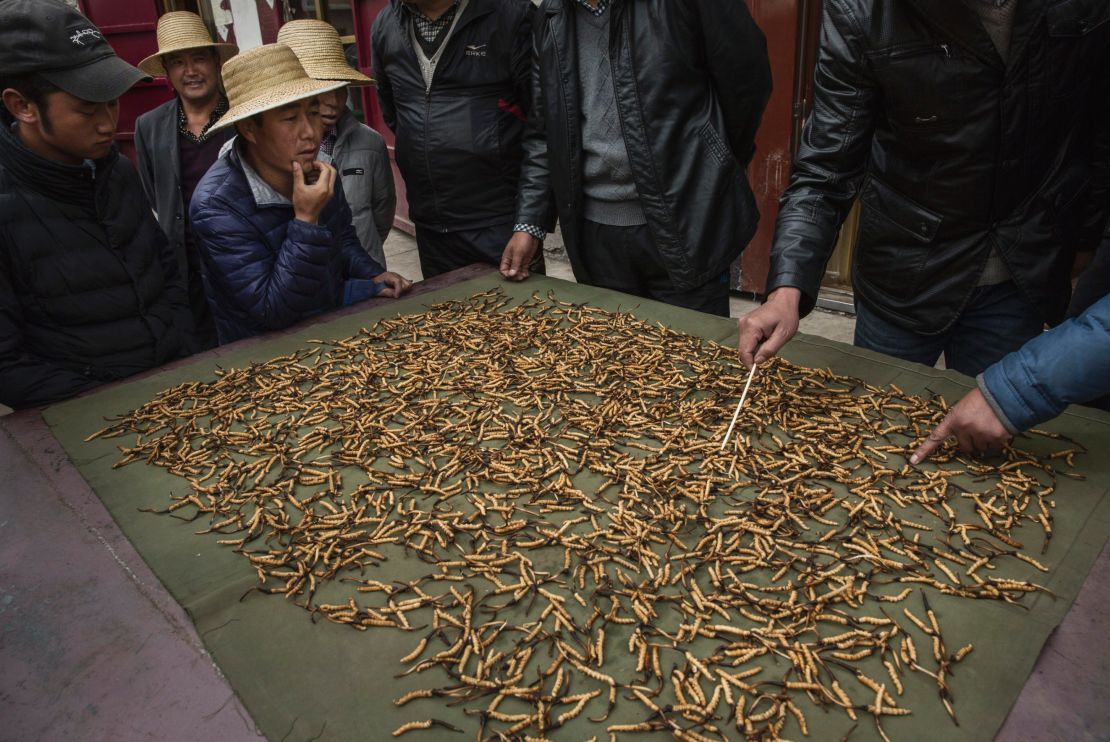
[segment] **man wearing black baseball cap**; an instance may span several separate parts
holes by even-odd
[[[51,0],[4,0],[0,5],[0,33],[3,39],[2,68],[6,74],[36,73],[50,84],[83,100],[100,103],[116,100],[140,80],[149,79],[143,72],[119,58],[98,29],[80,13],[62,2]]]
[[[58,0],[3,0],[0,4],[0,200],[0,402],[17,408],[47,403],[166,362],[180,355],[191,332],[191,320],[176,262],[150,208],[135,169],[114,145],[119,96],[146,75],[117,57],[99,30],[77,11]]]

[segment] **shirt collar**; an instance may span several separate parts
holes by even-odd
[[[292,206],[292,201],[278,192],[271,186],[253,169],[240,149],[238,153],[238,158],[257,207]],[[322,162],[331,163],[332,159],[329,155],[323,152],[318,152],[317,159]]]
[[[334,151],[334,147],[337,140],[337,128],[335,127],[325,131],[321,140],[320,152],[325,155],[331,156]]]
[[[401,4],[403,8],[413,16],[422,19],[428,23],[435,24],[442,23],[444,19],[457,10],[462,0],[454,0],[451,7],[438,18],[433,20],[424,15],[415,5],[405,0],[402,0]]]
[[[599,17],[604,14],[609,5],[610,0],[598,0],[596,8],[592,7],[586,0],[575,0],[576,3],[580,5],[593,15]]]
[[[180,134],[199,144],[204,142],[210,135],[212,126],[228,111],[229,105],[228,100],[222,94],[217,104],[209,116],[208,120],[199,136],[193,134],[188,127],[188,121],[179,97],[177,106],[178,114],[178,130]]]

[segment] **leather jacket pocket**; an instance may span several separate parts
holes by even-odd
[[[909,297],[917,293],[932,244],[936,238],[943,219],[941,215],[918,204],[872,176],[867,181],[860,195],[862,211],[855,258],[857,272],[871,287],[893,298]]]
[[[934,240],[943,218],[940,214],[918,204],[872,175],[867,180],[860,197],[865,211],[875,211],[881,213],[901,232],[922,243],[929,243]]]
[[[867,52],[868,61],[883,92],[883,106],[892,127],[915,141],[926,140],[934,133],[956,131],[975,119],[984,93],[980,62],[970,57],[957,46],[936,41],[903,44]]]
[[[1048,49],[1044,67],[1051,70],[1052,100],[1063,101],[1079,95],[1090,94],[1088,89],[1092,73],[1102,64],[1102,50],[1110,41],[1110,17],[1105,8],[1105,0],[1067,0],[1051,6],[1046,10],[1046,22],[1048,33]]]
[[[1108,19],[1103,12],[1104,0],[1066,0],[1046,9],[1046,15],[1049,37],[1075,38],[1086,36],[1107,23]]]

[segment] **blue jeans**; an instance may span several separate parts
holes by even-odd
[[[940,335],[925,335],[904,329],[882,318],[857,300],[854,345],[906,360],[934,366],[943,352],[947,368],[973,377],[1043,331],[1043,318],[1012,280],[1002,284],[977,287],[968,303],[953,325]]]

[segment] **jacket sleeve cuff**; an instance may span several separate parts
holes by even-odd
[[[343,289],[342,306],[346,306],[363,301],[378,295],[384,287],[383,285],[367,279],[352,279],[344,282]]]
[[[295,218],[290,222],[287,234],[287,239],[292,238],[298,242],[322,245],[330,244],[332,236],[330,229],[318,223],[312,224]]]
[[[541,227],[532,224],[524,223],[516,223],[513,227],[513,232],[522,232],[530,235],[541,241],[544,241],[546,237],[547,231]]]
[[[1016,435],[1021,432],[1013,423],[992,392],[986,380],[985,373],[980,373],[976,378],[977,386],[992,410],[1008,432],[1012,435]]]
[[[799,307],[799,317],[805,317],[816,307],[816,291],[811,290],[803,274],[799,272],[789,271],[781,271],[769,277],[765,290],[765,296],[769,296],[773,291],[779,288],[792,287],[801,290],[801,297]]]
[[[554,232],[556,220],[555,212],[549,213],[537,213],[528,211],[518,213],[514,221],[514,232],[517,225],[528,225],[538,228],[546,234]]]

